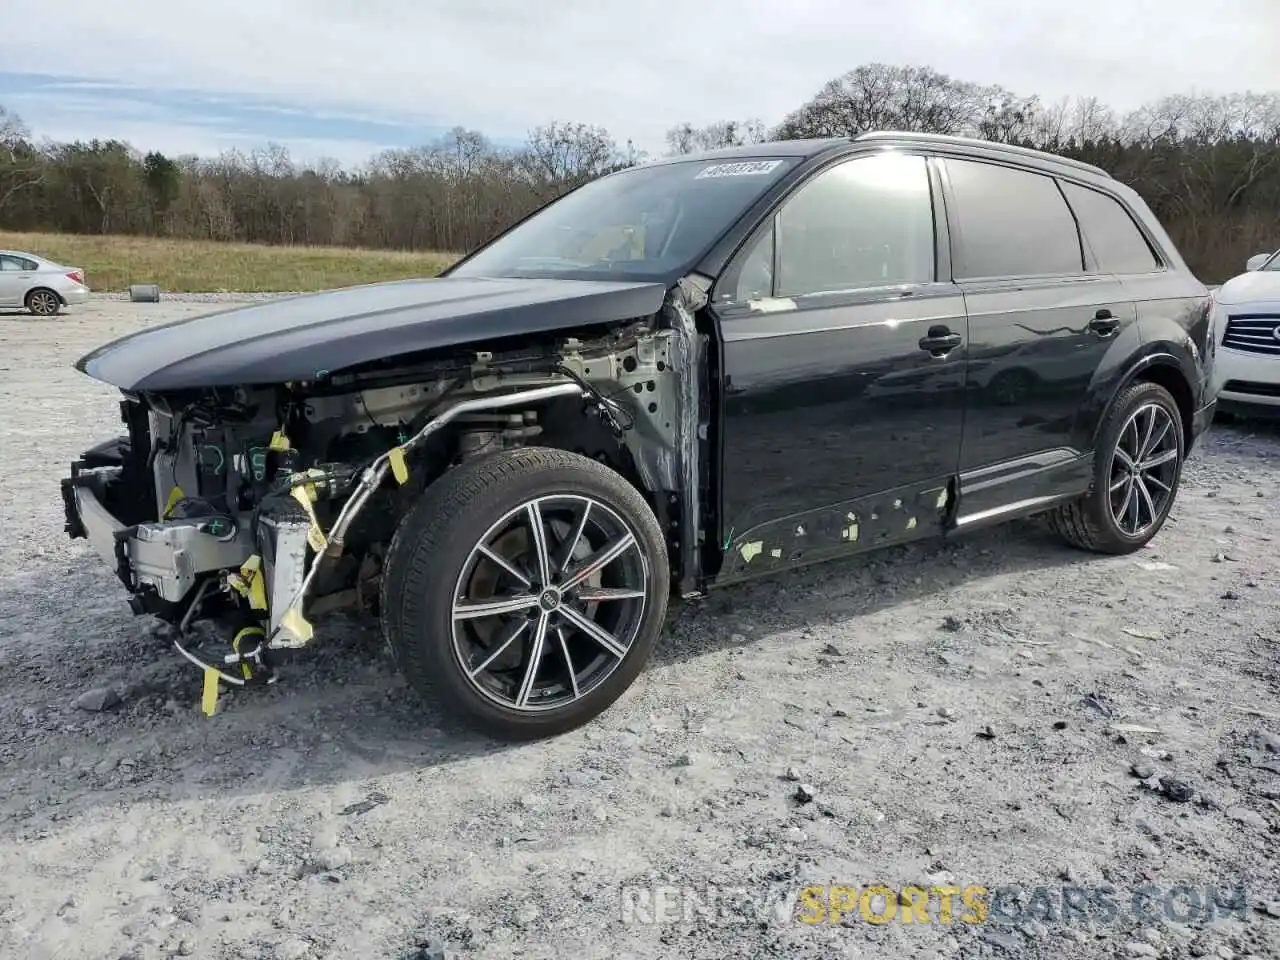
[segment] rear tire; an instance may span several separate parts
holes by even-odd
[[[412,687],[424,698],[439,701],[448,717],[460,717],[496,739],[519,741],[555,735],[583,725],[613,704],[644,668],[663,626],[671,584],[664,536],[648,503],[624,477],[593,459],[552,448],[521,448],[467,461],[434,482],[400,523],[387,554],[381,601],[382,628],[397,662]]]
[[[57,293],[46,288],[37,288],[28,292],[24,302],[27,310],[37,317],[51,317],[57,315],[62,307],[62,301]]]
[[[1115,401],[1102,426],[1095,449],[1094,481],[1089,492],[1082,499],[1060,506],[1048,515],[1051,528],[1071,545],[1093,552],[1117,555],[1135,552],[1145,546],[1161,529],[1175,502],[1185,454],[1184,426],[1178,406],[1167,390],[1155,383],[1140,381],[1125,388]]]

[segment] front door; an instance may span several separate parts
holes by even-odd
[[[808,179],[751,238],[712,292],[712,308],[723,342],[724,399],[721,534],[727,553],[721,577],[730,579],[941,532],[950,504],[948,483],[959,467],[967,334],[963,297],[952,283],[938,280],[940,239],[934,218],[934,186],[925,157],[889,152],[843,160]]]
[[[1103,358],[1118,340],[1136,347],[1139,337],[1135,304],[1117,276],[1095,270],[1059,181],[1048,175],[985,161],[946,159],[945,164],[948,219],[952,230],[954,276],[965,296],[970,334],[958,523],[962,527],[1088,488],[1092,463],[1088,439],[1080,435],[1079,424]]]

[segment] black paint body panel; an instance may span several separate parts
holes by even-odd
[[[603,281],[435,278],[367,285],[261,303],[154,326],[100,347],[79,360],[76,367],[89,376],[128,391],[165,391],[191,388],[304,381],[369,362],[501,338],[550,332],[653,315],[662,307],[664,284]]]
[[[930,156],[938,237],[936,282],[913,290],[908,300],[864,290],[834,297],[796,298],[796,309],[765,313],[714,301],[708,312],[719,339],[723,386],[719,440],[721,583],[733,582],[825,559],[1028,515],[1089,491],[1094,472],[1093,446],[1113,399],[1134,378],[1153,375],[1171,388],[1185,413],[1189,447],[1211,420],[1209,294],[1190,273],[1164,231],[1129,188],[1096,171],[1046,158],[1005,154],[998,148],[903,138],[875,144]],[[944,161],[949,157],[1004,163],[1103,191],[1127,206],[1163,263],[1152,273],[1118,276],[1098,270],[1086,236],[1082,243],[1083,271],[1077,275],[954,281],[951,265],[961,237]],[[751,221],[738,223],[707,258],[702,272],[730,274],[747,241],[799,185],[830,164],[873,151],[858,141],[811,159],[759,204]],[[937,324],[962,335],[963,343],[939,362],[916,348],[924,327]],[[1102,315],[1116,322],[1109,329],[1092,323]]]
[[[956,474],[961,458],[965,364],[964,346],[938,358],[917,345],[931,327],[943,325],[962,335],[966,326],[963,298],[953,284],[934,284],[913,288],[910,297],[891,291],[822,298],[787,313],[744,313],[735,307],[717,309],[724,341],[724,410],[729,448],[722,480],[725,540],[738,544],[756,541],[781,518],[803,518],[811,509],[868,498],[902,486],[939,487]],[[917,519],[917,526],[942,532],[938,515],[933,511]]]

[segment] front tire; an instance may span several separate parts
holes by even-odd
[[[401,522],[388,551],[382,590],[382,627],[400,667],[414,690],[500,740],[528,740],[562,733],[586,723],[613,704],[642,670],[663,627],[670,587],[668,560],[663,534],[648,503],[622,476],[591,458],[551,448],[520,448],[468,461],[437,480]]]
[[[62,300],[56,292],[43,288],[37,288],[29,292],[25,299],[25,305],[28,311],[37,317],[51,317],[57,315],[62,307]]]
[[[1176,403],[1167,390],[1158,384],[1143,381],[1128,385],[1116,399],[1100,431],[1095,451],[1094,481],[1087,496],[1059,507],[1049,515],[1050,526],[1071,545],[1094,552],[1117,555],[1135,552],[1145,546],[1160,531],[1175,501],[1185,455],[1185,440],[1182,418]]]

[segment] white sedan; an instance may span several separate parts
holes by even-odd
[[[1216,329],[1221,331],[1215,362],[1215,386],[1220,386],[1217,411],[1280,415],[1280,252],[1249,258],[1246,272],[1231,279],[1215,292]]]
[[[65,305],[83,303],[89,298],[83,268],[68,267],[28,253],[14,251],[0,250],[0,308],[23,307],[34,315],[44,317],[56,315]]]

